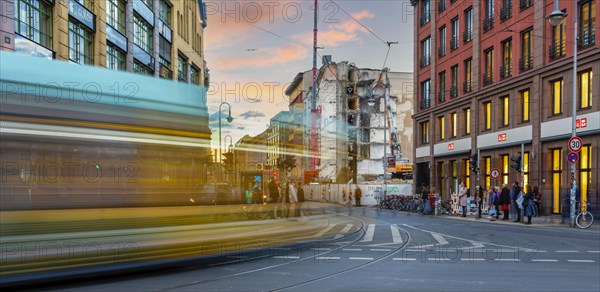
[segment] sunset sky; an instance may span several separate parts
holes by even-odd
[[[313,1],[207,1],[208,25],[204,32],[205,38],[205,56],[210,73],[211,84],[208,90],[208,103],[214,148],[218,147],[218,106],[224,100],[231,104],[234,121],[230,124],[225,121],[227,107],[223,106],[222,136],[231,135],[234,143],[245,134],[257,135],[267,128],[270,118],[280,111],[287,110],[288,103],[283,92],[298,72],[310,70],[312,65]],[[413,9],[408,0],[403,1],[387,0],[359,0],[331,1],[319,0],[319,24],[318,46],[325,48],[319,51],[318,64],[320,68],[322,55],[331,55],[334,62],[345,61],[354,62],[358,67],[382,68],[387,48],[383,41],[398,41],[399,45],[392,45],[386,65],[392,71],[412,71],[413,61],[412,49],[413,27]],[[347,14],[352,16],[375,34],[370,33]]]

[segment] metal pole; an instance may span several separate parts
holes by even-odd
[[[573,20],[574,25],[573,36],[574,40],[573,45],[573,77],[572,84],[573,82],[572,91],[573,89],[572,98],[572,137],[576,137],[576,119],[577,115],[576,111],[577,89],[577,71],[578,37],[577,30],[578,8],[578,1],[573,1],[574,5],[574,10]],[[571,166],[571,174],[572,186],[570,196],[570,226],[575,228],[575,223],[576,193],[577,187],[575,178],[576,172],[576,166],[574,162]]]
[[[481,171],[480,166],[480,150],[478,147],[477,152],[477,170],[476,189],[476,196],[475,194],[476,206],[477,206],[476,211],[477,212],[475,216],[476,219],[480,219],[479,217],[480,207],[481,209],[480,204],[482,205],[484,201],[476,202],[479,197],[479,192],[483,191],[480,186],[480,175]],[[480,199],[483,200],[483,198]]]
[[[387,110],[388,112],[387,100],[389,97],[389,85],[388,72],[388,68],[384,68],[385,72],[385,80],[384,103],[384,141],[383,156],[384,164],[383,162],[384,169],[383,178],[384,182],[383,197],[384,199],[386,197],[387,189],[387,181],[386,177],[387,171],[387,143],[388,139],[387,134],[387,126],[388,128],[387,119]]]

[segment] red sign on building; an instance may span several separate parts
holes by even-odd
[[[500,133],[502,134],[498,134],[498,142],[505,142],[507,137],[506,133]]]
[[[454,150],[454,143],[449,143],[448,146],[448,150]]]
[[[579,119],[576,119],[576,127],[577,129],[582,128],[586,128],[587,126],[587,118],[583,118]]]

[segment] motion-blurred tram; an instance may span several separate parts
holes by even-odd
[[[209,198],[202,198],[200,190],[207,181],[206,175],[209,170],[210,134],[204,88],[195,85],[175,82],[133,74],[1,52],[0,91],[0,135],[1,161],[0,210],[124,207],[163,206],[189,205],[191,198],[196,204],[213,201]]]

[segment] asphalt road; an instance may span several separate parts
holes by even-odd
[[[414,215],[371,208],[340,207],[338,217],[355,217],[352,225],[334,220],[315,235],[324,236],[324,240],[295,245],[279,246],[258,250],[241,247],[239,252],[225,256],[217,263],[200,263],[164,268],[158,271],[95,280],[51,287],[55,290],[80,291],[375,291],[501,291],[600,291],[600,231],[516,224],[500,224],[471,220],[462,221],[436,217]]]

